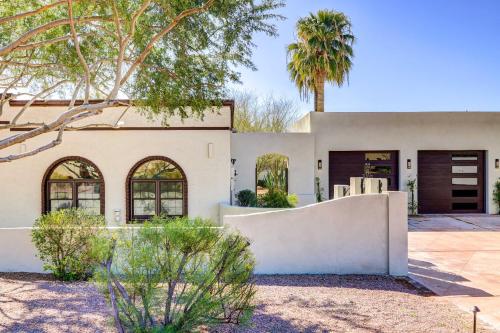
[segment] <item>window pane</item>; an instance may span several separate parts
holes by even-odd
[[[155,200],[147,200],[135,199],[133,203],[134,207],[133,215],[138,216],[151,216],[156,214],[156,204]]]
[[[162,182],[160,185],[160,193],[161,199],[182,199],[183,195],[182,186],[182,182]]]
[[[477,173],[477,166],[452,166],[452,173],[460,174],[463,173]]]
[[[96,169],[92,166],[86,163],[80,161],[70,160],[71,161],[66,161],[60,164],[53,170],[51,174],[50,179],[55,180],[83,179],[99,179],[99,175]]]
[[[474,155],[460,154],[453,154],[452,156],[452,160],[457,161],[477,161],[478,159],[478,157]]]
[[[132,178],[135,179],[183,179],[181,172],[172,164],[162,160],[153,160],[144,163],[135,171]]]
[[[80,200],[81,199],[100,199],[100,184],[96,183],[82,183],[77,185],[78,197],[76,197]]]
[[[452,178],[452,185],[478,185],[478,179],[476,178]]]
[[[52,200],[51,199],[50,204],[51,211],[55,211],[63,209],[68,209],[72,207],[72,200]]]
[[[370,175],[375,174],[380,175],[378,174],[387,175],[391,175],[392,173],[392,167],[390,166],[382,166],[372,165],[368,165],[369,169],[369,173]]]
[[[89,213],[97,215],[101,214],[100,213],[100,200],[79,200],[78,203],[78,207],[83,209]]]
[[[389,152],[372,152],[368,153],[365,153],[365,160],[370,161],[386,161],[391,160],[391,153]]]
[[[50,186],[50,198],[48,199],[66,199],[71,200],[72,198],[72,184],[70,183],[51,183]]]
[[[133,195],[131,196],[135,199],[155,199],[156,195],[156,183],[152,182],[133,182],[132,187]]]
[[[183,215],[183,200],[177,200],[168,199],[164,200],[161,200],[161,213],[172,216],[177,215]]]

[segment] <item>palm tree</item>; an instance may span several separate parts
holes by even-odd
[[[340,86],[348,79],[348,75],[352,65],[353,51],[352,46],[355,39],[351,30],[351,24],[349,19],[344,13],[328,10],[321,10],[315,15],[311,13],[308,17],[300,19],[297,24],[297,31],[298,41],[288,46],[289,63],[288,68],[291,78],[299,89],[302,98],[308,99],[310,91],[314,93],[314,106],[316,112],[324,112],[324,91],[325,81]]]

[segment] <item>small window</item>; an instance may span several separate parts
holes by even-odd
[[[477,155],[463,154],[453,154],[452,156],[452,160],[455,161],[476,161],[478,160],[478,156]]]
[[[478,179],[476,178],[452,178],[452,185],[469,185],[474,186],[478,185]]]
[[[467,203],[463,203],[457,202],[452,204],[452,209],[455,210],[476,210],[478,209],[478,205],[477,202]]]
[[[103,181],[100,173],[95,165],[89,161],[82,158],[68,158],[57,162],[49,170],[44,182],[45,190],[45,203],[44,208],[45,212],[71,208],[80,208],[94,214],[104,214],[104,206]]]
[[[165,157],[155,157],[144,160],[131,170],[128,181],[130,200],[128,210],[128,220],[146,220],[155,215],[161,215],[175,217],[186,215],[187,199],[186,191],[187,185],[185,177],[181,168],[174,162]]]
[[[366,167],[369,168],[368,173],[369,174],[373,176],[382,175],[391,175],[392,173],[392,167],[390,166],[386,166],[372,165],[366,164]]]
[[[365,160],[368,161],[390,161],[391,159],[391,153],[389,152],[367,152],[369,153],[365,153]]]
[[[452,190],[452,197],[477,197],[478,195],[478,191],[476,190]]]
[[[478,167],[476,166],[461,166],[453,165],[452,168],[452,173],[455,174],[465,174],[463,173],[472,174],[476,174],[478,169]]]

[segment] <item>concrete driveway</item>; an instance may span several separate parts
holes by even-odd
[[[500,217],[487,215],[445,216],[434,215],[409,219],[409,263],[410,277],[427,287],[440,296],[444,297],[465,311],[471,312],[472,306],[478,306],[481,310],[478,317],[500,331]]]

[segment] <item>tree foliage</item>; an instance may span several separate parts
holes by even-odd
[[[67,281],[85,279],[91,276],[94,267],[96,263],[92,246],[94,240],[100,235],[100,228],[104,227],[105,223],[103,216],[92,215],[80,209],[69,209],[51,212],[41,216],[35,223],[32,232],[32,239],[34,244],[38,251],[38,256],[44,263],[44,269],[52,272],[56,278]]]
[[[107,292],[114,311],[115,321],[119,332],[197,332],[202,326],[209,327],[224,323],[240,324],[250,319],[252,311],[252,300],[255,293],[255,288],[251,281],[255,261],[249,249],[249,242],[240,235],[228,233],[205,220],[183,218],[172,220],[157,217],[134,230],[125,230],[122,234],[109,238],[104,238],[99,242],[100,256],[102,260],[101,268],[96,278]]]
[[[5,103],[20,96],[28,96],[30,101],[3,129],[15,127],[37,127],[24,133],[0,139],[0,150],[52,131],[59,131],[52,142],[27,153],[0,158],[1,163],[35,154],[60,144],[64,129],[77,121],[100,113],[108,107],[126,104],[122,99],[134,100],[148,116],[167,118],[175,114],[182,117],[201,116],[207,107],[220,104],[226,94],[225,85],[239,80],[238,66],[254,67],[251,59],[254,33],[262,32],[272,36],[277,33],[273,21],[281,17],[273,12],[283,4],[278,0],[94,0],[14,0],[0,2],[0,117]],[[69,98],[71,102],[67,110],[58,117],[43,123],[24,123],[19,120],[33,100],[55,96]],[[98,103],[89,104],[90,99],[103,99]],[[83,105],[74,104],[77,98],[83,99]]]
[[[315,111],[324,111],[324,89],[325,81],[342,86],[347,79],[352,65],[353,50],[352,45],[355,39],[352,33],[350,20],[344,13],[328,10],[321,10],[316,14],[311,14],[307,17],[299,20],[297,24],[297,42],[288,45],[289,60],[288,67],[291,79],[296,85],[300,92],[302,97],[308,99],[310,92],[314,92],[315,102]]]
[[[234,126],[237,131],[242,133],[249,132],[270,132],[279,133],[286,132],[293,123],[298,119],[299,115],[298,107],[294,101],[283,97],[276,97],[271,95],[261,98],[252,93],[244,92],[233,92],[233,97],[235,100],[235,109]]]

